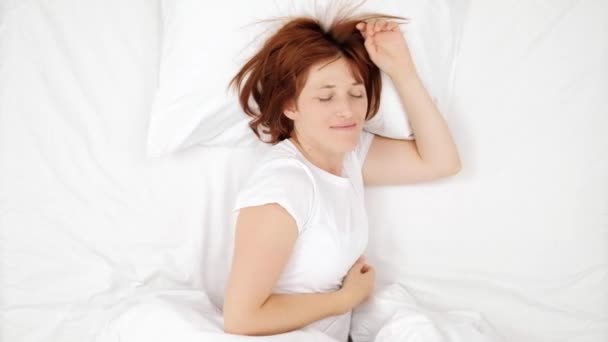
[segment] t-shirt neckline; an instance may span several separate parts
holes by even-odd
[[[307,159],[302,152],[298,149],[296,145],[288,139],[283,139],[302,159],[308,166],[323,177],[331,181],[342,184],[350,184],[350,179],[348,176],[348,172],[346,172],[346,160],[343,160],[342,169],[341,173],[346,176],[339,176],[331,173],[319,167]],[[345,154],[345,159],[347,159]]]

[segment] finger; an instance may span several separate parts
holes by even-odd
[[[361,22],[356,25],[356,29],[357,28],[364,39],[367,37],[367,32],[366,34],[367,27],[365,26],[367,26],[365,22]]]
[[[399,27],[398,23],[394,22],[390,22],[388,26],[388,30],[393,31]]]
[[[366,38],[368,37],[372,37],[374,33],[374,29],[375,19],[374,21],[373,19],[368,22],[367,21],[366,30]]]
[[[379,20],[375,22],[374,28],[374,32],[381,32],[385,21],[383,20]]]
[[[388,27],[388,25],[391,23],[387,21],[383,21],[381,27],[381,31],[383,31],[384,32],[389,30]]]
[[[372,35],[370,34],[369,33],[364,42],[364,45],[367,51],[370,56],[371,57],[375,55],[376,51],[375,37]]]

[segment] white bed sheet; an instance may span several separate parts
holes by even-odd
[[[95,341],[216,340],[251,339],[220,335],[219,307],[229,264],[232,218],[229,214],[234,194],[261,150],[198,147],[170,157],[150,161],[144,157],[148,114],[157,81],[159,16],[157,1],[5,1],[0,6],[0,209],[2,341]],[[427,308],[438,310],[472,310],[480,312],[507,341],[546,342],[602,342],[608,340],[608,141],[604,132],[608,126],[608,3],[598,1],[471,1],[455,77],[455,102],[446,117],[461,151],[464,168],[458,176],[428,185],[369,189],[367,198],[371,224],[369,257],[379,270],[379,286],[399,281]],[[322,340],[312,332],[299,331],[262,340]]]

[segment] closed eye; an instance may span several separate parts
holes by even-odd
[[[333,98],[333,96],[331,96],[324,98],[320,97],[318,98],[320,102],[328,102],[332,100]],[[358,95],[350,94],[351,97],[356,98],[362,98],[365,96],[363,95]]]

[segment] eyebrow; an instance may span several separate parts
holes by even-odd
[[[330,88],[335,88],[335,85],[331,84],[328,84],[324,85],[318,88],[321,89],[328,88],[332,89]],[[361,85],[364,83],[360,82],[355,82],[351,84],[354,86],[357,85]]]

